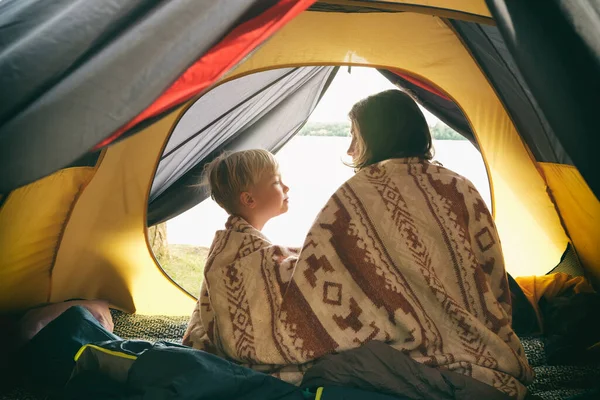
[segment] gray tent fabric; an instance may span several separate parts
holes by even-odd
[[[452,26],[460,36],[467,47],[494,87],[520,134],[532,152],[537,161],[567,164],[572,165],[572,161],[564,149],[537,103],[526,82],[516,65],[497,27],[456,20],[449,20]]]
[[[67,0],[5,0],[0,3],[0,117],[0,193],[5,193],[14,188],[36,180],[71,163],[144,110],[192,64],[249,14],[272,4],[273,0],[123,0],[97,1]]]
[[[253,148],[263,148],[276,152],[296,134],[308,118],[339,68],[319,66],[311,67],[285,68],[256,73],[221,85],[206,94],[191,106],[175,128],[159,164],[151,192],[148,213],[148,224],[152,225],[169,219],[198,204],[209,196],[208,188],[201,185],[202,173],[205,164],[223,151],[235,151]]]
[[[523,1],[501,0],[485,0],[497,24],[500,32],[519,69],[558,139],[596,196],[600,199],[600,174],[597,161],[598,138],[597,132],[598,106],[600,102],[600,10],[600,2],[593,0],[568,1],[564,0],[535,0]]]
[[[289,68],[263,72],[225,83],[204,95],[194,103],[177,124],[165,148],[156,173],[150,195],[151,202],[175,181],[201,160],[238,132],[243,131],[244,127],[252,124],[254,120],[269,112],[282,98],[281,94],[295,85],[301,84],[300,80],[307,77],[299,74],[297,69]]]

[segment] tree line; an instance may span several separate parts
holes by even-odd
[[[344,122],[329,123],[319,122],[308,122],[303,127],[298,134],[300,136],[312,136],[335,137],[346,137],[350,136],[350,122]],[[466,140],[463,136],[459,134],[446,125],[440,122],[439,121],[436,125],[430,128],[431,133],[434,140]]]

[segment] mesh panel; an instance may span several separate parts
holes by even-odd
[[[149,316],[134,314],[129,314],[115,310],[111,310],[114,323],[114,334],[124,339],[133,339],[146,340],[151,342],[158,341],[166,341],[180,344],[186,329],[189,318],[188,316],[177,316],[173,317],[165,316]]]
[[[560,272],[568,274],[572,276],[585,276],[585,270],[581,264],[576,252],[572,245],[568,244],[567,248],[564,253],[558,265],[547,274]]]

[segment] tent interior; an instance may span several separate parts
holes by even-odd
[[[507,271],[514,276],[545,275],[560,264],[563,272],[585,276],[596,285],[600,280],[600,202],[592,187],[593,180],[563,137],[522,69],[521,59],[515,59],[491,5],[482,0],[341,1],[304,2],[269,39],[248,49],[244,57],[223,67],[212,83],[203,89],[190,89],[186,96],[124,130],[126,134],[61,161],[63,165],[47,163],[45,171],[1,185],[0,193],[0,312],[17,313],[39,305],[74,299],[103,299],[122,312],[151,316],[186,316],[192,311],[196,299],[167,276],[151,251],[146,228],[179,215],[207,198],[207,190],[193,186],[206,163],[223,151],[261,147],[276,152],[302,128],[341,66],[362,66],[376,68],[398,88],[409,90],[420,104],[475,144],[482,155],[490,182],[493,214],[502,243]],[[52,113],[53,101],[38,103],[10,118],[0,114],[0,148],[8,149],[10,132],[54,124],[54,132],[73,128],[76,110]],[[0,158],[15,165],[2,164],[2,175],[16,175],[22,163],[32,161],[23,153],[0,151]],[[41,147],[60,145],[60,135],[53,140],[39,140]],[[103,113],[101,104],[89,108],[84,118],[95,118],[90,113]],[[120,127],[131,121],[128,117],[113,114]],[[183,62],[177,76],[194,67]],[[115,130],[101,131],[103,140],[112,136]],[[139,114],[147,107],[140,103],[134,114]],[[160,90],[150,100],[159,98]]]

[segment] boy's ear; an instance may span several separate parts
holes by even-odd
[[[250,208],[251,209],[255,208],[256,204],[255,200],[250,192],[242,192],[240,195],[240,204],[244,207]]]

